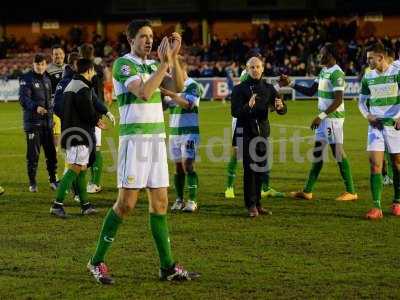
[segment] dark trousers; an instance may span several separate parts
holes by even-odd
[[[265,175],[267,171],[267,149],[266,144],[258,143],[254,149],[250,149],[250,143],[245,141],[243,144],[243,157],[244,179],[244,200],[246,208],[261,207],[261,197],[262,179]]]
[[[26,133],[27,149],[27,153],[26,157],[27,161],[27,168],[30,185],[36,184],[36,176],[39,159],[41,145],[44,151],[49,179],[50,182],[56,182],[57,158],[56,149],[54,145],[53,134],[52,128],[42,126]]]

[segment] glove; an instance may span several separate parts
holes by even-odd
[[[107,112],[106,116],[110,121],[113,125],[114,127],[116,124],[115,118],[114,116],[111,112]]]

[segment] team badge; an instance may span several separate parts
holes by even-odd
[[[152,72],[153,71],[157,71],[157,66],[155,65],[151,65]]]
[[[341,86],[344,85],[344,79],[342,78],[338,78],[337,80],[337,84]]]
[[[126,65],[122,65],[121,68],[121,73],[126,76],[130,75],[131,71],[130,66]]]

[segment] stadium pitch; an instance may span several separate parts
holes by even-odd
[[[264,199],[264,205],[272,210],[272,216],[248,219],[243,203],[241,171],[236,182],[236,200],[226,200],[223,195],[226,177],[226,163],[230,148],[230,105],[219,102],[202,102],[199,109],[201,137],[200,161],[196,166],[199,176],[199,212],[194,214],[168,214],[174,257],[187,267],[200,272],[202,276],[199,280],[178,285],[158,281],[158,260],[148,224],[147,200],[144,193],[133,215],[126,220],[118,233],[107,260],[116,281],[115,286],[99,286],[87,272],[86,264],[94,249],[103,217],[116,198],[115,150],[118,144],[117,129],[111,128],[103,133],[104,163],[103,192],[89,197],[100,211],[98,215],[87,217],[79,215],[79,205],[69,197],[65,204],[69,218],[65,220],[55,218],[48,213],[54,194],[48,186],[43,154],[40,161],[38,177],[39,193],[29,193],[25,161],[25,140],[22,128],[22,113],[18,103],[0,104],[0,184],[7,190],[0,198],[0,299],[78,298],[83,299],[183,299],[216,299],[359,298],[400,298],[398,280],[400,276],[398,261],[400,237],[398,228],[400,221],[388,213],[393,194],[391,186],[384,188],[383,199],[384,219],[377,222],[366,221],[361,218],[372,205],[369,189],[369,167],[366,149],[367,121],[361,117],[355,101],[346,101],[345,138],[344,148],[350,160],[355,184],[360,200],[352,203],[339,203],[333,199],[345,190],[337,167],[330,153],[322,171],[314,193],[316,200],[307,202],[288,198],[278,199]],[[287,192],[302,188],[310,166],[307,156],[312,146],[312,131],[308,128],[317,111],[317,104],[313,101],[288,102],[288,114],[283,117],[270,115],[274,157],[271,175],[271,187]],[[63,168],[63,158],[59,155],[59,176]],[[174,191],[170,188],[170,204],[174,199]],[[112,111],[118,115],[115,104]],[[170,175],[174,171],[170,163]]]

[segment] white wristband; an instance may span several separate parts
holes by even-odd
[[[318,115],[319,119],[323,120],[324,119],[328,116],[325,112],[322,112]]]
[[[172,98],[169,96],[165,96],[164,99],[165,102],[168,103],[172,101]]]

